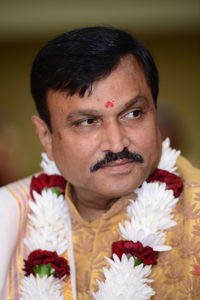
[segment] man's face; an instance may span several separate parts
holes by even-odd
[[[161,149],[161,144],[157,121],[155,106],[152,97],[151,91],[146,81],[144,73],[137,62],[131,55],[122,59],[118,67],[107,77],[93,84],[92,91],[88,96],[87,92],[83,98],[78,95],[70,96],[63,92],[49,91],[47,95],[47,102],[51,118],[52,129],[52,133],[48,132],[49,138],[44,137],[42,142],[46,149],[50,159],[54,159],[63,176],[71,183],[77,193],[81,191],[89,195],[107,198],[117,198],[125,195],[131,192],[143,182],[157,166],[160,157]],[[117,153],[121,152],[125,149],[134,152],[143,158],[143,162],[134,162],[127,158],[104,164],[99,164],[100,168],[94,169],[95,164],[104,159],[108,152]],[[36,129],[40,132],[40,127]],[[44,142],[46,138],[49,142]],[[42,125],[36,125],[37,128]]]

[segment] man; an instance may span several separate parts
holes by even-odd
[[[199,203],[200,173],[181,156],[172,168],[164,165],[170,160],[169,156],[177,157],[179,153],[171,150],[166,140],[163,146],[165,154],[161,159],[162,147],[156,112],[156,103],[158,91],[158,73],[150,53],[133,37],[127,33],[116,29],[101,27],[93,27],[76,30],[63,34],[51,41],[40,50],[33,64],[31,76],[31,90],[39,115],[32,118],[38,136],[47,154],[42,164],[47,174],[37,177],[21,180],[1,189],[1,235],[3,243],[0,251],[1,299],[21,299],[37,299],[65,299],[87,299],[200,299],[200,279],[197,274],[200,261],[198,254],[200,248]],[[60,183],[50,185],[51,180],[65,180],[55,177],[56,171],[48,171],[53,162],[67,182],[66,191]],[[62,223],[55,237],[61,245],[57,245],[49,232],[53,218]],[[143,192],[147,187],[157,191],[150,205],[147,200],[139,202]],[[65,197],[60,214],[57,206],[51,211],[55,198],[60,202],[65,191]],[[166,196],[166,206],[164,195],[156,205],[160,188]],[[126,238],[129,233],[131,237],[137,225],[139,229],[134,237]],[[52,202],[41,208],[49,196]],[[48,296],[42,297],[42,288]],[[165,170],[155,172],[157,167]],[[183,180],[185,189],[181,194]],[[28,228],[27,213],[30,212]],[[147,180],[155,183],[143,183]],[[95,279],[101,281],[99,286]],[[112,257],[111,261],[104,258]],[[108,270],[103,272],[105,265]],[[180,199],[177,204],[177,199],[180,194]],[[140,213],[144,215],[140,220]]]

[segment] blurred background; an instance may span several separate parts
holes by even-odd
[[[82,26],[109,25],[125,29],[137,36],[151,51],[157,64],[160,74],[160,91],[158,105],[159,115],[163,136],[170,135],[175,147],[181,148],[183,154],[195,165],[200,167],[200,40],[200,0],[103,0],[99,1],[91,0],[56,0],[36,0],[32,1],[26,0],[16,1],[0,0],[0,126],[0,186],[16,179],[30,174],[39,170],[39,165],[41,148],[34,132],[30,119],[35,110],[29,89],[29,75],[32,62],[37,52],[43,44],[58,34]]]

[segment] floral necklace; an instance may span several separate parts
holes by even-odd
[[[170,148],[170,142],[168,138],[162,143],[162,154],[158,168],[141,187],[135,190],[137,197],[135,201],[131,201],[127,209],[127,220],[124,225],[119,224],[119,233],[124,240],[112,243],[112,258],[105,258],[109,264],[109,268],[103,268],[105,282],[98,282],[99,288],[97,292],[93,293],[93,297],[97,300],[146,300],[151,298],[155,293],[149,284],[152,280],[148,279],[153,265],[157,262],[158,252],[172,249],[165,244],[166,230],[176,225],[172,213],[183,187],[182,180],[176,175],[176,161],[181,152]],[[73,299],[76,300],[75,271],[72,243],[72,235],[70,215],[64,195],[66,182],[57,169],[55,163],[47,158],[47,154],[43,153],[41,166],[45,172],[32,179],[30,189],[32,201],[30,201],[29,228],[30,235],[25,241],[30,253],[28,257],[24,262],[24,269],[25,275],[23,279],[20,294],[20,300],[68,300],[62,295],[66,279],[71,278]],[[69,263],[64,257],[67,252]]]

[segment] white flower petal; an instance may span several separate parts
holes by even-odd
[[[25,240],[26,244],[31,251],[39,249],[51,251],[56,251],[60,255],[66,251],[68,246],[67,241],[67,235],[68,233],[66,224],[67,224],[70,217],[67,205],[63,195],[58,196],[50,189],[46,190],[43,190],[41,195],[33,191],[35,201],[30,201],[31,212],[28,217],[29,217],[29,224],[30,234],[29,238]]]
[[[173,215],[171,213],[176,204],[178,200],[176,197],[175,199],[172,191],[166,189],[166,184],[157,182],[151,183],[144,182],[140,189],[136,189],[137,196],[136,200],[131,202],[127,209],[128,215],[131,220],[125,222],[123,227],[120,223],[119,228],[120,232],[123,238],[127,240],[131,240],[134,242],[140,241],[144,246],[149,246],[155,249],[169,250],[169,246],[164,246],[165,239],[165,235],[164,230],[168,229],[176,225],[176,222],[172,220]]]
[[[177,151],[171,148],[170,146],[170,142],[169,138],[167,138],[163,141],[162,146],[162,153],[160,161],[158,167],[160,169],[162,169],[176,174],[176,169],[177,169],[176,165],[176,161],[179,155],[180,155],[180,151]]]
[[[50,160],[49,159],[46,153],[42,153],[42,160],[40,164],[40,165],[42,168],[45,174],[46,173],[48,175],[56,175],[54,174],[60,175],[60,171],[58,170],[56,165],[54,161]]]
[[[148,299],[155,294],[152,288],[146,284],[152,281],[147,278],[151,272],[151,266],[145,266],[141,265],[134,267],[134,259],[133,257],[129,259],[124,254],[121,260],[115,255],[113,255],[113,260],[106,258],[110,265],[110,269],[104,268],[105,282],[98,282],[99,286],[99,291],[93,294],[94,298],[97,300],[144,300]]]
[[[20,300],[64,300],[64,298],[62,294],[63,285],[62,280],[57,279],[52,276],[49,277],[45,276],[41,278],[37,275],[35,278],[32,274],[23,279],[20,294]]]

